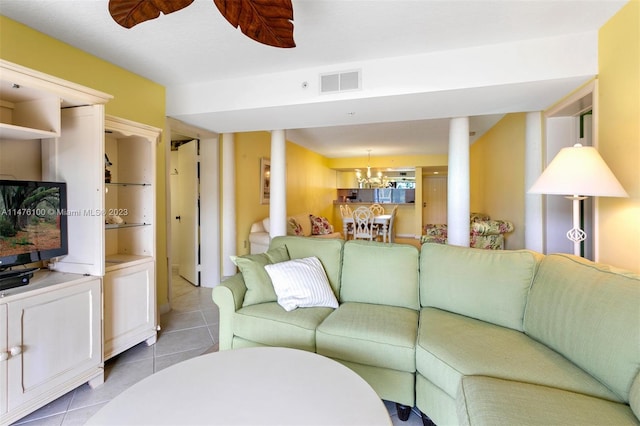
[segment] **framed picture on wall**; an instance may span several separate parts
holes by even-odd
[[[260,163],[260,200],[261,204],[269,204],[270,196],[270,159],[262,157]]]

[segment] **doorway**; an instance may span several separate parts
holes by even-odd
[[[172,251],[174,255],[172,269],[177,271],[178,275],[193,285],[200,286],[200,237],[201,233],[200,226],[200,176],[199,147],[200,143],[199,139],[187,140],[172,140],[171,164],[172,176],[171,186],[172,222]]]
[[[220,281],[220,248],[219,225],[220,216],[219,205],[219,155],[218,134],[192,126],[175,119],[167,118],[167,126],[172,142],[166,146],[166,158],[167,194],[166,198],[167,226],[168,279],[167,296],[170,306],[174,299],[185,286],[215,287]],[[173,286],[174,278],[180,285]],[[184,184],[189,189],[181,189]]]

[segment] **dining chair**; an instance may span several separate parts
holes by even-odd
[[[398,207],[396,204],[392,209],[390,217],[389,222],[386,228],[382,233],[383,238],[383,242],[387,242],[392,243],[394,239],[393,229],[395,218],[397,213]]]
[[[381,204],[377,203],[373,203],[369,208],[373,213],[374,217],[377,216],[384,215],[385,213],[384,207]],[[373,226],[374,238],[376,239],[381,236],[384,238],[383,233],[383,229],[382,225],[376,223],[375,222]]]
[[[374,203],[369,207],[372,212],[373,212],[374,216],[384,215],[385,213],[384,207],[378,203]]]
[[[353,219],[354,223],[353,238],[356,239],[364,239],[373,240],[374,235],[373,222],[374,216],[372,212],[368,207],[360,206],[353,211]]]
[[[345,223],[343,219],[343,231],[345,235],[345,240],[348,240],[350,235],[353,235],[353,231],[354,225],[352,222]],[[340,205],[340,211],[342,219],[347,218],[353,217],[353,213],[350,207],[346,205]]]

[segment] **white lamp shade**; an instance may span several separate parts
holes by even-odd
[[[629,197],[627,193],[594,147],[577,144],[572,147],[564,148],[559,152],[530,189],[528,193],[585,196]]]

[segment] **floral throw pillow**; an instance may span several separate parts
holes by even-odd
[[[288,221],[288,235],[302,236],[303,234],[303,230],[301,225],[297,222],[295,218],[289,218]]]
[[[321,217],[310,215],[312,235],[322,235],[331,234],[333,231],[333,227],[325,217]]]

